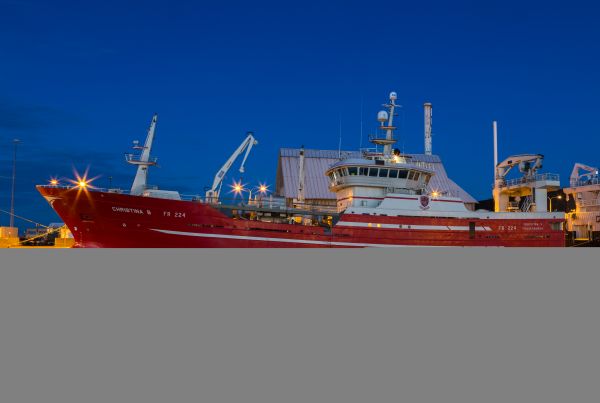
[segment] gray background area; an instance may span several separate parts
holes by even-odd
[[[104,250],[4,250],[0,252],[0,402],[229,402],[598,402],[600,398],[600,287],[599,251],[589,250],[408,249],[397,250],[295,251],[171,250],[126,251]]]

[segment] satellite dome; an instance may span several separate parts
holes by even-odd
[[[395,92],[391,92],[390,95],[390,100],[396,100],[397,98],[397,93]]]
[[[379,111],[377,115],[377,120],[380,122],[384,122],[388,120],[388,113],[385,111]]]

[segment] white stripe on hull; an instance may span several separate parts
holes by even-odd
[[[177,231],[158,229],[150,229],[154,231],[172,235],[190,236],[195,237],[213,238],[260,241],[288,243],[322,245],[338,246],[361,247],[439,247],[441,246],[413,245],[382,244],[366,243],[340,242],[335,242],[299,239],[281,238],[275,238],[251,236],[232,235],[222,234],[214,234],[190,232]]]
[[[469,226],[451,226],[429,225],[396,224],[382,223],[351,222],[340,221],[335,225],[341,227],[358,227],[377,228],[400,229],[423,230],[459,231],[469,231]],[[492,231],[491,227],[485,226],[480,226],[475,228],[476,231]]]

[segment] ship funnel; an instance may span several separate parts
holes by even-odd
[[[423,108],[424,106],[424,152],[427,156],[432,154],[432,103],[424,103]]]

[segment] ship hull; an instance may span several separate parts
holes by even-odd
[[[356,247],[442,246],[515,247],[562,247],[565,243],[562,221],[557,219],[486,219],[410,216],[368,216],[353,214],[342,214],[332,227],[249,220],[234,216],[210,205],[197,201],[171,200],[81,189],[38,186],[38,190],[47,200],[73,233],[76,247],[140,248],[239,248]]]

